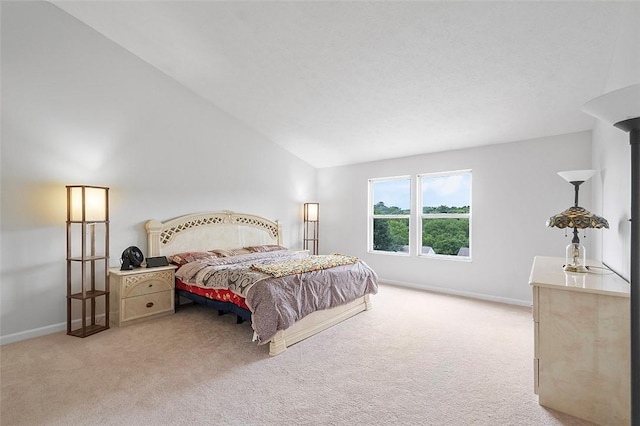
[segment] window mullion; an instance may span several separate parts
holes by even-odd
[[[471,216],[467,213],[449,213],[451,214],[444,213],[441,213],[437,214],[425,214],[421,215],[422,219],[434,219],[443,218],[448,219],[465,218],[467,219]]]

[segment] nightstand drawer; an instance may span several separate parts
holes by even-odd
[[[165,312],[173,312],[172,291],[165,291],[155,293],[127,298],[122,300],[123,317],[121,321],[129,321],[131,320]]]
[[[155,293],[162,291],[172,290],[174,277],[173,270],[168,271],[152,272],[126,276],[123,281],[122,297],[126,298]]]

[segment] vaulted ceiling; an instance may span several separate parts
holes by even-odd
[[[631,10],[638,14],[637,4],[602,2],[458,2],[416,1],[412,2],[242,1],[112,1],[96,2],[52,0],[54,4],[313,166],[326,167],[528,139],[591,129],[593,120],[579,109],[587,101],[603,93],[622,18]]]

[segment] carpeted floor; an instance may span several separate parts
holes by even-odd
[[[214,311],[198,306],[183,307],[177,314],[127,327],[110,329],[82,340],[60,333],[1,346],[1,425],[145,425],[169,424],[276,425],[586,425],[590,423],[539,406],[532,385],[533,327],[530,309],[382,285],[379,293],[372,298],[374,308],[298,344],[276,357],[268,357],[268,347],[251,343],[252,331],[249,324],[236,325],[233,315],[218,317]]]

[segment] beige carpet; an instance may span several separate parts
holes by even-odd
[[[60,333],[1,346],[1,425],[154,425],[158,424],[301,425],[583,425],[590,423],[538,406],[532,383],[533,325],[529,309],[387,286],[383,286],[373,300],[374,308],[292,347],[277,357],[268,357],[268,347],[252,344],[250,324],[236,325],[234,316],[218,317],[215,312],[199,306],[187,306],[174,315],[123,328],[113,328],[82,340]]]

